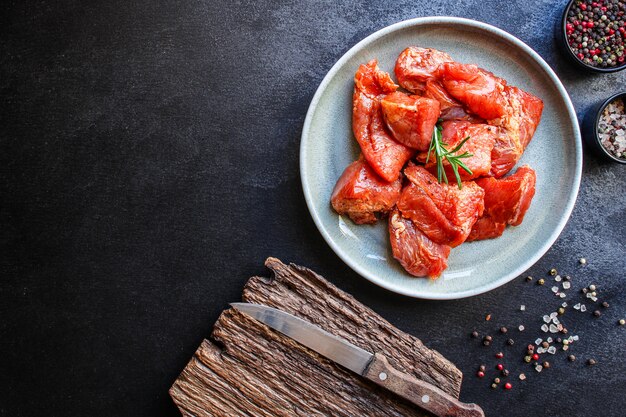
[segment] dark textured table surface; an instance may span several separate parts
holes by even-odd
[[[489,416],[623,416],[626,409],[626,328],[615,323],[626,314],[625,208],[626,167],[601,162],[585,149],[582,185],[573,215],[554,247],[528,272],[538,279],[552,266],[574,277],[573,288],[596,282],[602,299],[612,304],[599,319],[573,311],[566,313],[569,329],[581,339],[571,350],[579,359],[569,364],[562,353],[549,358],[553,366],[539,375],[522,362],[523,346],[540,334],[541,315],[554,310],[559,304],[547,288],[525,283],[522,278],[484,295],[451,302],[429,302],[399,296],[374,286],[346,267],[324,242],[308,214],[300,186],[298,157],[301,128],[310,100],[326,72],[343,53],[367,35],[394,22],[418,16],[451,15],[479,19],[510,32],[534,48],[559,74],[581,117],[594,104],[625,86],[626,73],[596,76],[574,70],[557,51],[552,30],[565,2],[470,0],[457,2],[213,1],[6,2],[0,8],[0,169],[2,173],[0,319],[0,416],[178,416],[167,390],[228,302],[239,300],[243,284],[250,275],[265,273],[262,261],[269,255],[311,267],[397,325],[447,356],[466,373],[461,399],[481,403]],[[514,390],[489,390],[489,381],[473,376],[479,363],[495,366],[494,351],[506,351]],[[527,331],[509,330],[517,344],[507,349],[497,330],[502,324],[514,328],[524,322]],[[474,329],[495,335],[495,347],[485,348],[467,336]],[[599,361],[593,368],[583,364],[589,357]],[[521,371],[529,376],[523,384],[516,377]],[[589,259],[586,267],[577,264],[580,256]]]

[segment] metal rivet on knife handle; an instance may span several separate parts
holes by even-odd
[[[374,382],[375,382],[405,399],[440,417],[484,417],[484,412],[478,405],[464,403],[433,385],[418,379],[411,375],[402,372],[392,367],[385,356],[379,353],[374,353],[374,357],[362,376]],[[386,379],[381,378],[381,374],[386,374]]]

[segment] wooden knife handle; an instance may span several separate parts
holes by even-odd
[[[484,412],[477,404],[473,404],[462,403],[457,399],[431,384],[420,380],[410,375],[399,371],[391,366],[385,356],[379,353],[375,353],[373,359],[366,370],[364,376],[371,381],[381,386],[426,410],[440,417],[484,417]]]

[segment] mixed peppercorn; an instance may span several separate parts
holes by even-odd
[[[626,1],[618,0],[602,0],[598,1],[586,0],[579,0],[572,4],[567,14],[565,29],[568,43],[573,53],[584,63],[591,66],[601,68],[613,68],[625,65],[624,41],[626,37]]]

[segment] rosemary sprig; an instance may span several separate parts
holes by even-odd
[[[443,181],[448,185],[448,180],[443,163],[444,159],[448,161],[455,175],[459,189],[463,188],[458,169],[461,168],[471,175],[474,173],[460,160],[462,159],[474,156],[466,151],[458,156],[456,154],[470,138],[469,136],[463,139],[456,147],[451,150],[446,150],[447,144],[442,141],[442,126],[438,123],[435,127],[428,152],[426,162],[428,163],[432,151],[436,160],[437,168],[437,178],[439,183]]]

